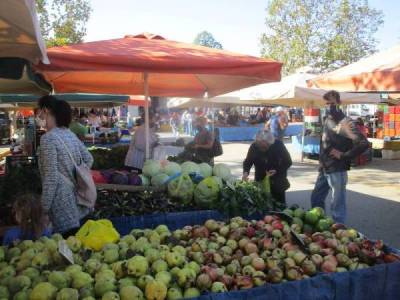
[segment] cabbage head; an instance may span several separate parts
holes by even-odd
[[[191,202],[193,197],[194,184],[193,183],[189,175],[185,174],[183,174],[169,182],[168,187],[168,193],[170,197],[177,200],[182,203],[186,204]]]
[[[162,167],[162,172],[170,176],[176,175],[176,174],[181,172],[181,168],[179,164],[175,162],[170,162],[169,160],[163,168]]]
[[[221,163],[214,165],[213,171],[213,175],[220,177],[221,179],[226,180],[230,177],[231,177],[231,172],[229,166],[225,164]]]
[[[212,177],[208,177],[203,180],[197,185],[195,189],[194,194],[195,203],[201,208],[208,208],[206,209],[212,208],[213,203],[214,203],[218,200],[219,194],[220,189],[218,183]]]
[[[205,163],[200,163],[199,165],[198,163],[199,171],[201,172],[199,172],[204,178],[212,176],[212,168],[209,164]]]
[[[161,165],[159,161],[153,160],[150,159],[145,161],[142,171],[144,175],[148,177],[152,177],[160,173],[161,167]]]
[[[197,173],[195,174],[199,173],[200,170],[198,165],[196,163],[189,161],[187,161],[181,164],[181,166],[182,174],[186,174]]]
[[[151,178],[151,185],[156,187],[161,186],[166,183],[166,182],[169,178],[170,177],[166,174],[162,173],[156,175]]]
[[[223,187],[223,182],[221,178],[216,176],[211,176],[210,178],[215,181],[218,185],[221,190]]]
[[[142,186],[148,186],[150,185],[150,181],[149,178],[142,174],[140,174],[139,177],[141,178],[141,182]]]

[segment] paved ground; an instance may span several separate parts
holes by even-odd
[[[376,239],[382,239],[387,243],[400,249],[400,160],[394,161],[375,159],[368,166],[354,168],[349,172],[348,197],[348,224],[356,228],[371,238]],[[294,163],[289,172],[289,179],[292,185],[287,194],[288,204],[297,204],[305,208],[310,208],[309,198],[314,185],[317,174],[317,162],[307,159],[301,163],[299,154],[294,152],[290,144],[286,144],[291,153]],[[232,168],[235,175],[240,176],[242,172],[242,162],[248,150],[249,143],[228,143],[223,145],[224,154],[216,159],[216,162],[223,162],[229,164]],[[327,198],[328,205],[330,198]]]

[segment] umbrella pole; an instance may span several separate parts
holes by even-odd
[[[306,131],[305,127],[304,112],[303,110],[303,124],[302,137],[301,154],[301,162],[304,162],[304,152],[305,136],[305,129]],[[304,110],[306,107],[306,102],[304,102]]]
[[[149,136],[150,132],[149,127],[149,98],[148,79],[148,74],[146,71],[144,74],[144,86],[145,106],[145,142],[146,140],[145,155],[146,159],[149,159],[150,157],[150,153]]]

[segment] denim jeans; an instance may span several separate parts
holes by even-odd
[[[326,172],[320,171],[313,191],[311,197],[311,207],[321,207],[325,209],[325,200],[331,188],[332,194],[331,208],[332,216],[335,222],[341,223],[345,223],[346,217],[346,186],[348,178],[347,175],[347,171],[337,172],[327,174]]]

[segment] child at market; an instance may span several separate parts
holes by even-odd
[[[50,236],[51,234],[50,230],[46,226],[45,218],[42,209],[40,202],[40,197],[35,194],[23,194],[17,198],[13,205],[13,209],[15,216],[16,221],[19,226],[14,227],[8,230],[5,234],[3,241],[3,245],[11,245],[15,242],[22,240],[35,240],[43,236]]]

